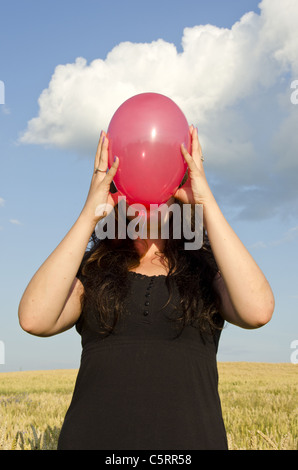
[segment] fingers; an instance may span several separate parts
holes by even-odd
[[[95,157],[94,166],[94,171],[97,167],[101,170],[107,170],[108,166],[108,140],[106,135],[104,131],[102,131],[100,136]]]
[[[189,129],[191,137],[191,156],[184,147],[184,151],[182,151],[183,154],[188,164],[190,169],[196,169],[191,161],[194,162],[197,168],[200,169],[203,167],[202,156],[203,156],[201,147],[198,136],[198,130],[192,124]]]
[[[102,143],[103,137],[103,130],[100,135],[100,137],[97,148],[95,156],[94,165],[94,171],[98,166],[98,165],[100,157]]]
[[[181,151],[185,159],[188,166],[191,171],[195,171],[197,168],[196,162],[195,161],[191,155],[188,152],[184,144],[182,144],[181,147]]]
[[[103,180],[103,182],[107,184],[111,184],[112,181],[117,171],[119,164],[119,158],[117,157],[115,157],[114,161],[108,172],[106,174]]]
[[[193,157],[195,157],[197,153],[200,158],[201,158],[202,154],[202,151],[198,136],[198,129],[196,128],[194,128],[192,134],[192,153]]]
[[[108,169],[108,143],[109,145],[108,139],[106,133],[102,130],[100,137],[96,153],[94,165],[94,175],[95,179],[105,186],[111,184],[116,173],[119,165],[119,158],[115,157],[114,161],[109,170]]]

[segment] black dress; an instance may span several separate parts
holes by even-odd
[[[203,337],[197,329],[191,326],[186,327],[179,339],[173,339],[176,333],[172,322],[168,320],[175,305],[179,304],[179,295],[177,286],[170,304],[166,308],[162,308],[168,299],[169,293],[165,282],[166,276],[147,276],[132,272],[128,272],[131,287],[127,297],[128,314],[123,316],[116,333],[102,339],[96,331],[85,322],[83,313],[77,327],[82,337],[82,356],[73,396],[62,427],[57,450],[227,450],[227,442],[218,389],[218,376],[216,358],[220,331],[214,336],[207,334]]]

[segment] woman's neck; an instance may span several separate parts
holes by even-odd
[[[149,259],[154,257],[156,252],[156,251],[161,252],[163,251],[165,244],[165,240],[163,239],[149,239],[151,238],[143,239],[138,237],[138,238],[134,240],[134,245],[140,256],[140,257],[144,259],[144,258]]]

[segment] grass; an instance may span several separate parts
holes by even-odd
[[[219,363],[220,390],[223,412],[230,448],[236,450],[298,450],[298,367],[293,364],[243,363]]]
[[[289,364],[246,363],[219,363],[220,391],[223,413],[230,450],[298,450],[298,365]],[[56,450],[58,436],[65,414],[70,402],[77,373],[76,369],[50,371],[0,373],[0,450]]]

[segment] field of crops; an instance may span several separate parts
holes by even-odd
[[[298,450],[298,365],[290,364],[234,363],[220,363],[218,367],[220,380],[220,392],[225,423],[231,450]],[[55,450],[63,419],[70,402],[77,372],[76,370],[57,370],[49,371],[0,373],[0,450]]]

